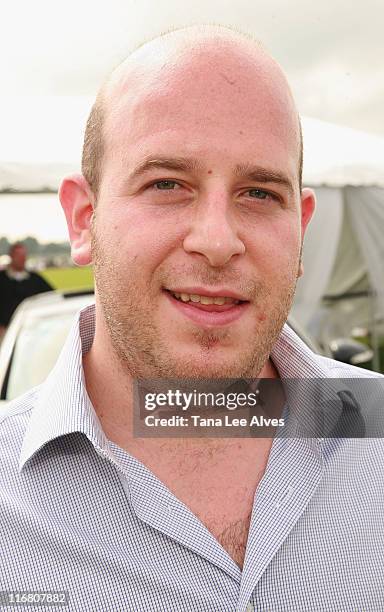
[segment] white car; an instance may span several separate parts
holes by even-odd
[[[34,296],[25,300],[20,305],[15,312],[0,347],[0,400],[11,400],[44,381],[54,365],[63,346],[69,331],[74,321],[75,314],[82,308],[94,302],[94,293],[90,291],[71,293],[55,291]]]

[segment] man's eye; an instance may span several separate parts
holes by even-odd
[[[177,182],[175,181],[167,180],[163,180],[157,182],[153,184],[153,188],[154,186],[156,190],[174,190],[179,186]]]
[[[267,192],[259,189],[251,189],[247,192],[251,198],[264,199],[271,195]]]

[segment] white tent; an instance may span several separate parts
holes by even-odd
[[[305,276],[299,281],[294,309],[295,316],[321,339],[327,340],[330,335],[346,336],[357,325],[375,329],[384,323],[384,239],[384,139],[372,135],[312,119],[303,118],[304,149],[304,185],[315,187],[317,196],[317,212],[309,227],[304,247]],[[0,192],[15,190],[21,192],[56,190],[62,176],[70,171],[79,169],[82,138],[86,119],[91,103],[90,98],[45,98],[3,100],[0,116]],[[17,116],[17,130],[8,119]],[[325,295],[333,299],[323,301]]]
[[[304,181],[306,185],[314,187],[317,195],[317,209],[306,236],[303,258],[305,271],[304,277],[299,280],[294,307],[294,315],[323,342],[328,343],[331,338],[350,336],[355,327],[364,327],[371,333],[374,345],[378,343],[378,336],[384,333],[384,139],[360,132],[307,118],[303,123],[305,151]]]

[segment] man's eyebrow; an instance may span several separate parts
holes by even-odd
[[[193,171],[201,168],[199,161],[193,158],[175,157],[151,157],[143,160],[133,169],[130,175],[130,180],[135,179],[146,173],[148,171],[155,168],[161,169],[179,171]]]
[[[282,185],[287,188],[292,196],[294,192],[293,183],[287,175],[279,171],[271,170],[261,166],[256,166],[247,164],[243,165],[241,164],[236,166],[235,171],[236,175],[243,179],[261,183],[273,183]]]
[[[131,180],[136,179],[152,169],[159,169],[179,171],[192,171],[201,170],[203,166],[200,161],[194,158],[176,157],[147,157],[140,162],[132,171],[129,178]],[[281,172],[273,170],[260,166],[248,164],[238,164],[235,168],[235,174],[240,178],[260,183],[273,183],[285,186],[292,196],[294,191],[292,182],[287,175]]]

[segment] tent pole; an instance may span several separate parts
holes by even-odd
[[[371,293],[372,315],[372,329],[371,336],[372,340],[373,358],[373,368],[375,372],[380,372],[380,358],[379,345],[378,332],[376,324],[376,314],[378,310],[377,306],[378,298],[376,290],[372,290]]]

